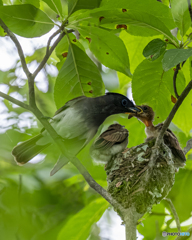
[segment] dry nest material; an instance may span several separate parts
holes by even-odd
[[[166,145],[162,144],[159,150],[159,154],[156,159],[156,163],[154,168],[150,169],[148,165],[152,149],[151,149],[154,145],[155,140],[151,140],[138,146],[130,148],[126,153],[120,153],[113,157],[106,167],[107,178],[108,184],[108,191],[124,208],[128,208],[134,206],[137,212],[143,214],[151,209],[152,205],[158,203],[168,194],[172,187],[174,183],[175,175],[175,169],[172,154],[170,150]]]

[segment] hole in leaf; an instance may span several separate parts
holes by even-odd
[[[116,29],[122,28],[120,29],[127,29],[127,25],[121,24],[119,25],[118,26],[117,24]]]
[[[122,9],[122,12],[127,12],[127,9]]]
[[[89,42],[90,43],[91,42],[91,38],[86,37],[86,38]]]
[[[99,19],[100,23],[103,18],[104,20],[104,17],[102,15]]]
[[[175,102],[176,104],[177,100],[172,94],[171,96],[171,100],[174,104]]]
[[[69,52],[65,52],[62,54],[63,58],[67,57],[68,53]]]

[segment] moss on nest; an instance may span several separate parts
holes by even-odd
[[[154,145],[155,140],[151,140],[138,146],[130,148],[126,153],[120,153],[113,157],[110,163],[108,163],[106,169],[108,185],[108,190],[111,194],[124,208],[128,208],[134,206],[139,214],[143,214],[151,209],[152,205],[158,203],[168,194],[172,187],[174,183],[175,175],[175,169],[173,161],[173,157],[171,152],[169,148],[164,144],[160,147],[159,152],[154,169],[150,169],[148,165],[151,154],[151,149]]]

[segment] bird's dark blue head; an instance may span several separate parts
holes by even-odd
[[[141,109],[137,108],[131,100],[130,100],[125,96],[121,94],[115,93],[108,93],[105,95],[107,103],[110,105],[108,109],[110,110],[110,114],[125,113],[130,113],[141,112]]]

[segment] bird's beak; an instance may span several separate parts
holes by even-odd
[[[138,107],[140,106],[136,106],[134,107],[130,107],[128,108],[129,112],[126,112],[126,114],[133,113],[137,114],[138,112],[139,114],[143,112],[142,108]]]

